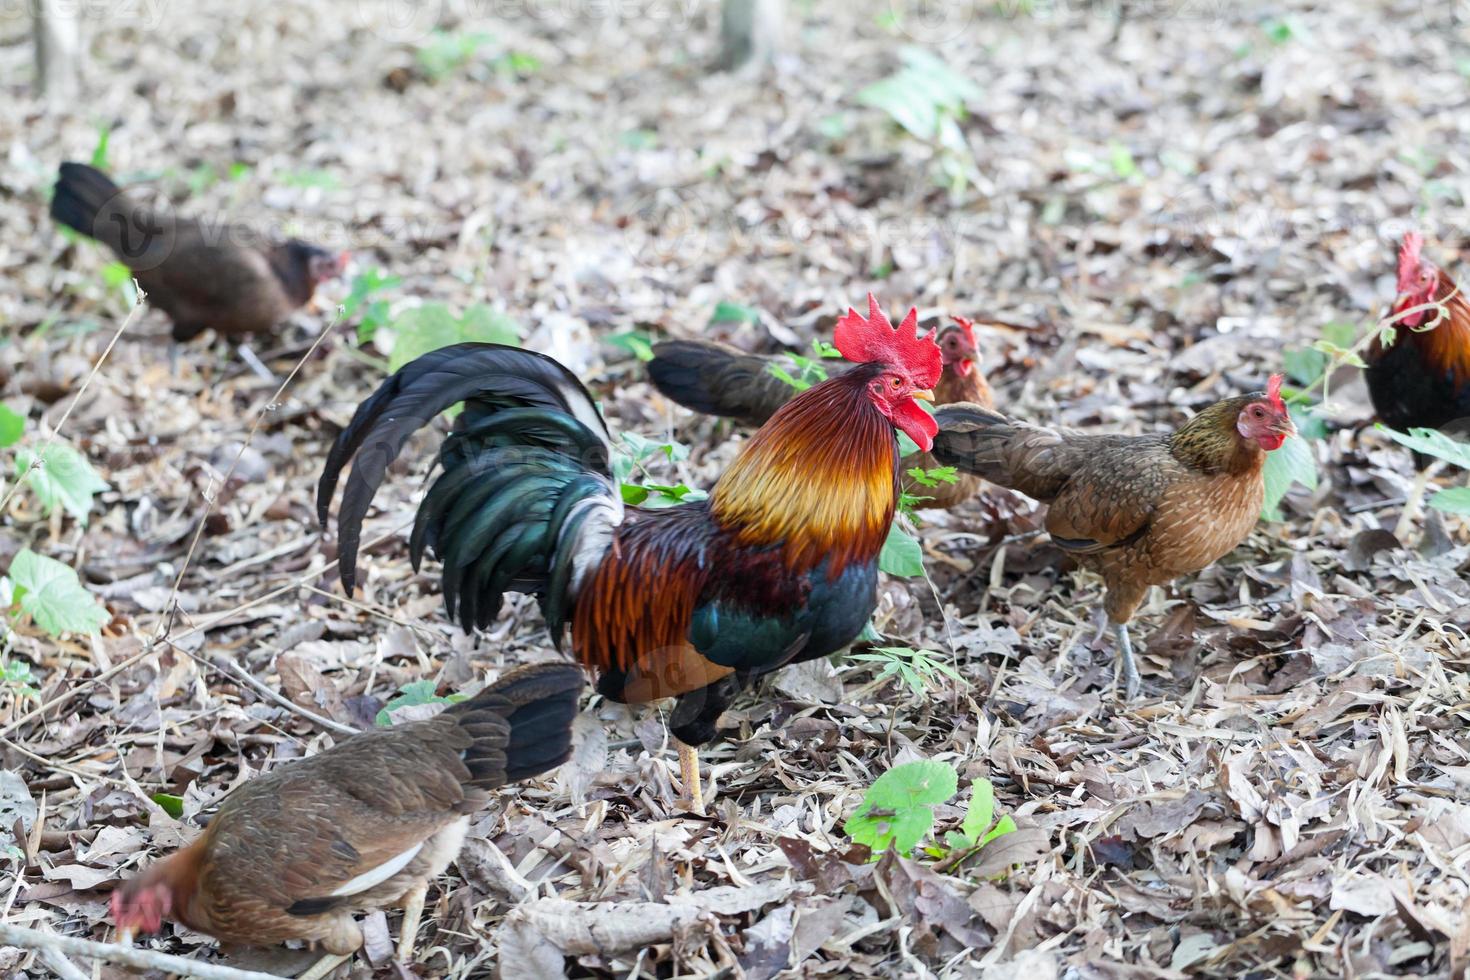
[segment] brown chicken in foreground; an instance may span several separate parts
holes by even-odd
[[[1136,697],[1140,684],[1126,625],[1150,588],[1202,569],[1240,545],[1257,522],[1264,502],[1263,466],[1267,455],[1296,431],[1280,395],[1281,375],[1271,377],[1267,390],[1223,400],[1207,408],[1172,433],[1135,436],[1091,435],[1030,424],[972,405],[952,405],[935,411],[940,428],[932,452],[937,460],[1049,504],[1045,525],[1054,543],[1105,579],[1104,608],[1113,628],[1128,698]]]
[[[431,718],[355,735],[316,756],[284,764],[246,782],[226,797],[200,838],[116,888],[111,900],[112,916],[119,931],[156,932],[166,917],[227,942],[254,946],[307,939],[338,955],[352,952],[363,942],[353,913],[400,904],[407,906],[401,951],[410,951],[427,881],[441,873],[458,852],[473,815],[497,787],[539,775],[564,762],[570,753],[571,729],[583,683],[583,672],[572,664],[543,664],[516,669],[475,696]]]
[[[760,426],[800,392],[772,371],[777,366],[793,377],[801,373],[795,362],[781,356],[749,355],[727,345],[713,341],[683,340],[656,343],[648,369],[653,385],[667,397],[696,412],[735,419],[747,425]],[[990,409],[994,404],[993,393],[979,367],[980,358],[974,332],[974,321],[954,316],[954,323],[942,327],[937,335],[944,370],[933,391],[936,405],[967,401]],[[974,496],[982,480],[961,472],[952,483],[938,481],[936,486],[906,486],[907,491],[926,498],[922,507],[948,509]],[[904,476],[913,468],[928,470],[941,466],[928,453],[916,453],[901,460],[900,471]],[[828,377],[836,377],[843,370],[833,370]]]
[[[276,244],[260,242],[260,235],[252,230],[221,224],[210,225],[147,209],[133,200],[100,170],[82,163],[61,163],[50,212],[54,220],[109,247],[130,270],[151,304],[164,311],[173,322],[172,338],[177,342],[188,341],[209,327],[226,337],[269,332],[312,298],[317,284],[343,274],[348,258],[294,239]]]

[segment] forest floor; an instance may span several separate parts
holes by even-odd
[[[668,0],[539,4],[207,1],[182,10],[119,0],[93,16],[87,98],[71,111],[46,110],[29,95],[26,26],[11,7],[0,23],[0,400],[28,419],[24,447],[60,428],[107,482],[86,521],[44,511],[23,486],[0,515],[0,568],[24,546],[73,566],[112,616],[101,636],[57,640],[13,617],[0,696],[0,767],[21,775],[0,785],[7,922],[105,939],[106,886],[192,838],[212,805],[249,773],[330,745],[332,734],[260,688],[349,727],[366,726],[406,683],[430,679],[440,694],[477,687],[514,664],[557,658],[533,600],[514,596],[495,629],[470,637],[444,619],[434,565],[412,571],[405,539],[436,437],[416,438],[366,522],[362,589],[345,598],[312,501],[327,443],[381,377],[402,317],[419,303],[486,304],[592,386],[617,431],[689,447],[688,458],[649,464],[652,479],[708,487],[746,434],[677,409],[649,388],[635,339],[713,335],[754,350],[803,349],[871,289],[893,310],[995,317],[1013,325],[982,328],[983,363],[1008,413],[1080,427],[1137,432],[1172,426],[1216,398],[1251,389],[1334,323],[1368,330],[1392,299],[1395,241],[1419,226],[1445,269],[1470,256],[1470,10],[1444,1],[1159,4],[957,3],[904,19],[885,3],[796,4],[787,51],[768,72],[716,74],[717,10]],[[602,976],[1137,976],[1446,976],[1470,964],[1470,582],[1470,528],[1394,530],[1414,471],[1408,454],[1373,429],[1362,381],[1346,370],[1334,386],[1316,490],[1299,488],[1223,562],[1152,596],[1133,625],[1149,695],[1125,705],[1112,690],[1112,649],[1092,642],[1100,585],[1048,543],[1032,505],[1000,490],[922,524],[929,579],[884,580],[875,624],[892,646],[928,650],[959,673],[880,677],[882,663],[838,659],[787,672],[735,705],[703,759],[715,802],[704,819],[675,808],[677,765],[658,710],[593,703],[572,762],[485,810],[461,859],[432,888],[413,972],[423,976]],[[355,271],[276,337],[253,341],[264,375],[228,345],[197,339],[170,366],[165,318],[146,310],[107,351],[130,306],[101,249],[62,238],[45,213],[58,161],[92,158],[104,132],[106,164],[125,182],[146,181],[181,209],[353,250]],[[963,862],[954,854],[865,863],[842,828],[878,774],[919,757],[953,765],[959,793],[937,809],[936,838],[957,827],[982,779],[1019,828]],[[908,45],[921,46],[974,85],[959,145],[943,151],[907,135],[857,94],[897,70]],[[292,974],[309,952],[228,952],[226,961]],[[344,317],[332,311],[375,268],[396,279]],[[154,948],[218,958],[207,939],[171,926]],[[0,949],[0,975],[46,975],[20,951]],[[387,323],[370,343],[356,342],[365,314]],[[179,820],[153,798],[181,797]],[[370,950],[383,970],[381,921]]]

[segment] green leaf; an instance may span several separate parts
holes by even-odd
[[[105,607],[82,586],[75,571],[66,564],[36,553],[27,548],[17,553],[11,563],[8,574],[14,589],[15,599],[23,612],[29,615],[38,627],[55,638],[67,633],[96,634],[111,618]]]
[[[81,452],[64,442],[53,442],[45,451],[44,459],[38,460],[34,452],[25,448],[16,452],[17,475],[23,472],[44,511],[48,516],[60,505],[85,527],[92,505],[94,495],[109,488]]]
[[[979,842],[982,846],[999,837],[1015,831],[1017,826],[1013,818],[1009,815],[1005,815],[997,822],[995,827],[981,837]]]
[[[895,523],[891,527],[879,555],[879,569],[888,574],[903,577],[918,577],[924,575],[923,556],[922,549],[917,539]]]
[[[21,437],[24,431],[26,418],[0,403],[0,448],[6,448],[16,443]]]
[[[183,815],[184,799],[180,796],[160,792],[151,794],[150,799],[162,808],[171,818],[180,819]]]
[[[756,308],[727,301],[721,301],[717,305],[709,321],[710,324],[742,322],[757,325],[760,321],[760,313]]]
[[[921,760],[894,767],[880,776],[868,790],[860,806],[844,824],[844,830],[856,843],[865,844],[876,856],[892,846],[902,854],[910,853],[934,823],[933,807],[949,800],[958,789],[955,769],[947,763],[930,760]]]
[[[1318,350],[1309,348],[1284,351],[1282,357],[1282,363],[1286,374],[1294,381],[1303,386],[1311,385],[1321,378],[1325,371],[1329,362],[1328,356]]]
[[[1438,430],[1419,428],[1415,428],[1406,433],[1390,429],[1380,423],[1377,428],[1384,432],[1397,442],[1413,450],[1454,464],[1460,467],[1470,469],[1470,443],[1461,442]]]
[[[1450,513],[1465,515],[1470,515],[1470,487],[1457,487],[1439,491],[1430,498],[1428,506]]]
[[[1293,483],[1300,483],[1309,489],[1315,489],[1318,480],[1315,457],[1306,441],[1298,436],[1292,436],[1287,438],[1281,447],[1267,455],[1263,473],[1265,492],[1262,516],[1269,520],[1279,519],[1278,505]]]
[[[961,833],[971,842],[978,841],[981,835],[990,827],[994,817],[994,786],[988,779],[980,778],[973,783],[971,802],[965,818],[961,826]]]
[[[99,124],[97,140],[90,158],[90,164],[95,168],[106,171],[110,168],[108,159],[111,129],[110,124]]]
[[[803,391],[813,386],[810,382],[794,377],[780,365],[775,362],[769,362],[766,366],[767,372],[786,383],[798,391]]]
[[[1115,141],[1110,144],[1110,164],[1115,176],[1121,180],[1127,180],[1134,176],[1138,173],[1138,167],[1130,150],[1122,143]]]
[[[1322,327],[1322,338],[1340,349],[1350,349],[1357,341],[1358,328],[1356,324],[1346,321],[1332,321]]]
[[[403,311],[393,322],[394,341],[389,360],[389,370],[394,371],[423,354],[451,345],[470,341],[516,345],[520,343],[520,330],[515,320],[480,303],[467,309],[461,317],[457,317],[442,303],[429,303]]]
[[[629,351],[639,360],[645,362],[653,360],[652,341],[650,336],[638,331],[631,331],[610,336],[606,338],[606,342],[613,346]]]
[[[409,683],[400,688],[399,694],[389,700],[377,714],[374,720],[375,726],[384,727],[392,725],[391,712],[403,707],[445,703],[452,704],[465,700],[466,696],[461,694],[452,694],[446,697],[436,696],[436,683],[429,679],[421,679]]]

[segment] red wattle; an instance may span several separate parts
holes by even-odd
[[[939,432],[938,425],[934,418],[913,399],[905,399],[894,407],[892,418],[894,425],[912,439],[923,452],[932,449],[934,436]]]

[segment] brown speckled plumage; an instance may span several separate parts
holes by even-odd
[[[1172,433],[1135,436],[1093,435],[1029,424],[971,405],[953,405],[936,412],[941,428],[933,453],[938,460],[1050,504],[1045,526],[1055,542],[1085,566],[1100,572],[1107,584],[1106,610],[1113,623],[1126,623],[1150,587],[1200,570],[1234,549],[1254,527],[1264,502],[1262,468],[1267,453],[1236,432],[1236,420],[1243,407],[1266,396],[1260,393],[1218,401]]]

